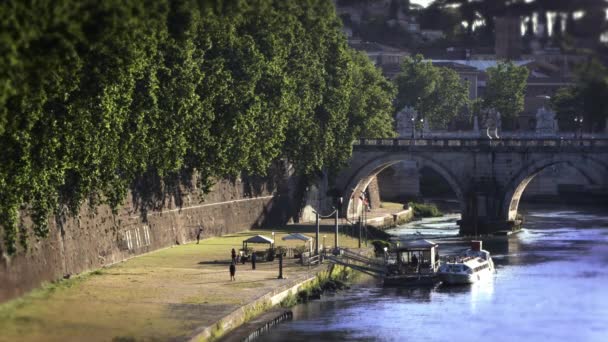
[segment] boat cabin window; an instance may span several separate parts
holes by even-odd
[[[448,268],[449,271],[452,272],[462,272],[462,266],[460,265],[449,265]]]

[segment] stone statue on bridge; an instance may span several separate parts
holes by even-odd
[[[496,109],[492,108],[483,112],[484,122],[484,126],[486,129],[486,134],[489,139],[500,139],[498,133],[501,128],[501,115]]]
[[[555,112],[548,110],[543,106],[537,110],[536,117],[536,134],[543,136],[554,136],[557,132],[557,121],[555,117]]]
[[[398,136],[401,138],[407,138],[414,137],[415,132],[414,123],[418,115],[417,111],[412,107],[406,106],[398,112],[395,117]]]

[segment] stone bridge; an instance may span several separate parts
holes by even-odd
[[[363,139],[354,143],[352,157],[349,164],[336,178],[336,187],[343,195],[342,215],[349,217],[358,216],[362,209],[362,203],[359,194],[366,189],[373,178],[384,169],[401,161],[416,161],[419,168],[426,166],[431,168],[441,175],[451,187],[460,203],[462,218],[460,222],[460,234],[465,235],[485,234],[519,227],[520,223],[517,214],[520,199],[528,183],[544,169],[559,164],[566,164],[574,168],[584,176],[595,191],[608,193],[608,139],[583,139],[543,138],[523,139],[519,138],[503,139],[452,138],[438,139],[403,139]]]

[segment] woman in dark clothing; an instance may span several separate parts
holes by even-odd
[[[235,279],[236,267],[234,262],[232,262],[229,267],[230,273],[231,281],[235,281]]]
[[[231,252],[232,262],[235,263],[236,263],[236,252],[234,248],[233,247]]]

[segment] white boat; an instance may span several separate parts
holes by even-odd
[[[438,272],[439,278],[443,283],[450,284],[469,284],[474,283],[485,278],[490,278],[494,272],[494,267],[493,262],[488,251],[482,249],[482,241],[472,241],[472,246],[460,256],[447,261],[440,266]]]

